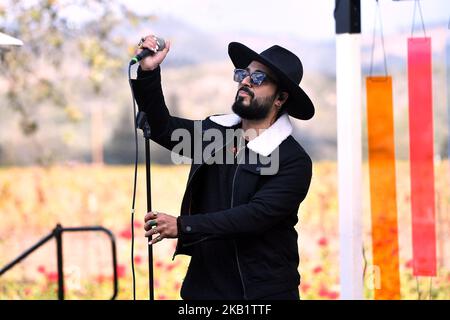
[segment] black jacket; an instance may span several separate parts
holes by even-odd
[[[308,192],[312,174],[312,162],[307,153],[291,135],[292,129],[287,114],[270,128],[263,135],[248,143],[243,161],[237,167],[233,181],[232,198],[229,209],[203,214],[192,212],[192,195],[197,185],[202,183],[197,174],[206,164],[207,160],[192,164],[181,208],[179,223],[179,237],[175,254],[191,254],[192,246],[202,241],[208,241],[216,237],[234,239],[235,255],[229,259],[236,259],[243,288],[244,298],[255,299],[297,288],[300,282],[298,270],[299,260],[296,226],[299,206]],[[171,141],[172,132],[179,128],[185,129],[194,137],[200,138],[209,129],[213,128],[223,133],[229,128],[236,128],[239,118],[234,115],[208,117],[202,121],[195,121],[171,116],[165,104],[161,86],[160,67],[151,73],[138,70],[138,80],[131,80],[134,94],[140,110],[147,112],[153,140],[171,151],[180,141]],[[278,163],[278,170],[273,174],[266,174],[273,171],[266,162],[270,157]],[[209,142],[201,142],[202,152]],[[183,156],[192,156],[195,150],[191,149],[189,154]],[[229,147],[226,140],[223,148]]]

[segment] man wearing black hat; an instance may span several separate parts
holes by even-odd
[[[140,62],[137,79],[132,81],[133,92],[140,109],[146,111],[151,128],[152,140],[172,151],[178,150],[174,136],[176,130],[186,130],[200,147],[192,146],[190,150],[176,151],[193,159],[179,217],[155,211],[147,213],[145,217],[146,237],[157,235],[150,243],[155,244],[165,238],[179,238],[175,254],[191,255],[191,260],[181,290],[181,297],[188,300],[195,299],[277,299],[292,300],[299,299],[300,276],[298,272],[299,259],[296,226],[299,206],[307,194],[312,176],[312,163],[310,157],[292,136],[292,126],[288,116],[306,120],[314,116],[314,107],[308,96],[299,86],[303,73],[302,65],[298,57],[291,52],[277,45],[271,47],[259,54],[240,43],[233,42],[229,44],[228,53],[235,67],[234,79],[239,85],[232,107],[233,114],[211,116],[203,120],[190,120],[171,116],[165,104],[161,85],[160,66],[170,48],[170,43],[161,51],[157,51],[157,43],[154,37],[147,36],[141,46],[155,51],[154,55],[147,57]],[[241,133],[233,135],[231,139],[224,138],[219,148],[209,149],[205,136],[212,132],[219,132],[225,138],[230,130]],[[195,149],[202,152],[201,161],[195,161]]]

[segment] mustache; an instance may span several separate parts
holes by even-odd
[[[238,95],[240,91],[243,91],[250,95],[253,99],[254,98],[254,94],[249,88],[244,86],[245,87],[240,88],[237,93]]]

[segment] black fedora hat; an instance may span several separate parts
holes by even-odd
[[[295,54],[280,46],[275,45],[265,50],[259,54],[241,43],[235,42],[231,42],[228,47],[228,53],[235,67],[245,69],[253,61],[257,61],[265,65],[271,69],[277,77],[282,88],[288,92],[289,96],[285,104],[289,115],[299,119],[306,120],[311,119],[315,111],[314,106],[307,94],[299,86],[301,80],[303,75],[303,67],[301,61]]]

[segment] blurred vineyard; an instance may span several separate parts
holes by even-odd
[[[59,223],[64,227],[71,227],[100,225],[111,230],[116,237],[118,250],[119,299],[132,299],[131,246],[132,235],[130,226],[133,174],[133,166],[93,166],[73,164],[63,166],[41,167],[13,167],[0,169],[0,268],[5,265],[46,235]],[[300,207],[298,229],[299,237],[301,285],[300,290],[302,299],[339,299],[339,228],[337,190],[337,167],[335,162],[315,163],[312,185],[308,197]],[[412,261],[410,214],[409,168],[407,162],[397,162],[397,173],[401,286],[402,299],[450,299],[449,236],[450,225],[449,208],[450,200],[448,162],[436,162],[436,209],[438,248],[438,276],[433,278],[417,278],[412,275]],[[108,299],[112,293],[112,263],[108,238],[102,233],[70,233],[63,236],[66,299]],[[52,240],[0,278],[0,299],[57,299],[56,246]],[[172,261],[176,240],[166,240],[154,247],[155,285],[155,299],[180,299],[179,290],[189,261],[188,257],[178,256]],[[189,166],[164,166],[152,165],[152,181],[153,209],[177,215],[180,206]],[[143,229],[143,218],[146,206],[145,189],[145,168],[140,168],[138,179],[137,208],[134,222],[135,232],[135,247],[134,262],[136,274],[136,299],[148,299],[148,283],[147,244]],[[371,263],[370,216],[370,203],[368,169],[364,164],[364,246],[362,250],[367,268]],[[364,286],[366,299],[373,299],[373,277],[365,273]]]

